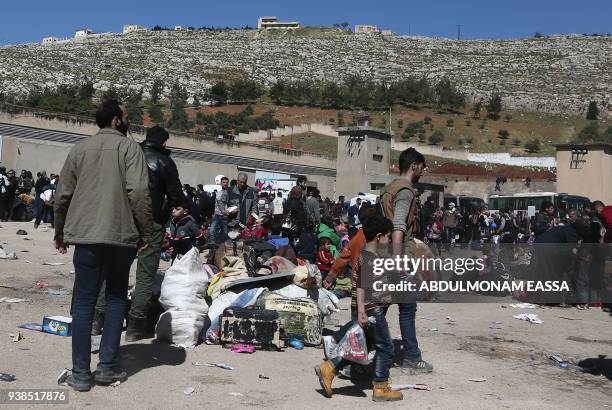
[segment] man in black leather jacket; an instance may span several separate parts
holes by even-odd
[[[147,131],[146,138],[141,144],[145,157],[148,169],[149,181],[148,185],[151,199],[154,223],[150,242],[148,247],[138,253],[137,262],[136,281],[130,310],[126,337],[126,341],[136,341],[146,338],[147,306],[151,296],[151,290],[153,279],[158,269],[166,225],[170,217],[171,209],[176,206],[185,206],[185,200],[176,165],[170,157],[170,151],[165,146],[169,136],[168,132],[162,127],[154,126]],[[92,333],[98,335],[103,325],[103,315],[104,307],[99,297]]]

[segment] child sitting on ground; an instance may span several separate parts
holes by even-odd
[[[334,259],[332,252],[329,247],[330,246],[330,242],[328,238],[321,238],[319,241],[316,258],[316,264],[322,274],[322,278],[326,277],[333,263]]]
[[[379,248],[386,247],[390,244],[390,234],[393,229],[393,223],[377,213],[364,221],[362,226],[366,241],[365,247],[361,252],[358,265],[354,271],[353,276],[351,309],[354,322],[358,322],[361,327],[365,329],[370,322],[369,317],[373,317],[374,321],[369,326],[369,330],[374,332],[376,343],[376,374],[373,381],[373,393],[372,400],[377,401],[392,401],[403,400],[402,392],[391,390],[389,382],[389,373],[394,359],[394,348],[386,318],[388,304],[381,301],[365,300],[365,288],[376,280],[380,280],[385,274],[374,279],[373,270],[374,260],[379,258]],[[315,371],[325,393],[328,397],[332,397],[332,381],[339,370],[349,362],[341,357],[334,357],[315,367]]]

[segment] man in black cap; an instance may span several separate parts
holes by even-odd
[[[178,206],[185,206],[185,198],[183,194],[176,164],[170,157],[170,151],[165,146],[170,134],[162,127],[155,126],[147,130],[146,139],[141,143],[148,169],[149,181],[148,186],[151,199],[154,224],[148,248],[138,253],[137,261],[136,284],[129,313],[128,327],[126,333],[126,340],[130,342],[146,338],[147,306],[150,298],[153,279],[158,270],[165,231],[165,227],[170,217],[171,208]],[[99,296],[93,325],[92,334],[99,334],[104,322],[104,298]]]

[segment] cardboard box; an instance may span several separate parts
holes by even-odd
[[[48,333],[63,336],[71,336],[72,318],[63,316],[44,316],[42,326],[42,331]]]

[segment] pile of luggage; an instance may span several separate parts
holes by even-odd
[[[331,292],[321,287],[321,274],[317,266],[288,255],[264,242],[255,241],[248,244],[242,243],[227,245],[201,252],[195,247],[179,259],[166,271],[161,286],[159,301],[164,310],[156,324],[155,332],[158,339],[186,347],[193,347],[202,342],[227,346],[234,344],[254,345],[261,349],[279,350],[286,346],[289,340],[298,340],[306,346],[320,345],[322,338],[322,330],[325,317],[339,310],[339,299]]]

